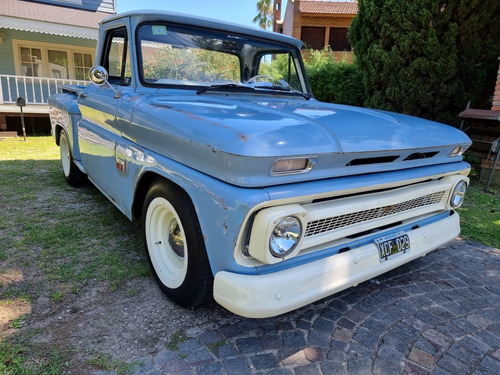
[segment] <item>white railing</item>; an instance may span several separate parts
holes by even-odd
[[[54,94],[62,92],[62,89],[58,86],[66,84],[86,86],[90,83],[88,81],[67,79],[60,79],[40,77],[32,77],[9,75],[4,75],[0,74],[0,104],[15,104],[18,97],[23,97],[27,104],[37,104],[41,105],[46,104],[49,97]]]

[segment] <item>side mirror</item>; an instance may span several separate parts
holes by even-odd
[[[101,85],[108,82],[108,79],[109,75],[107,71],[104,67],[100,66],[95,66],[90,69],[89,73],[89,77],[92,82],[97,85]]]
[[[95,84],[99,86],[102,85],[107,84],[115,94],[114,99],[121,98],[121,93],[117,92],[109,82],[108,79],[109,75],[107,71],[104,67],[100,66],[95,66],[90,69],[89,73],[89,77],[91,81]]]

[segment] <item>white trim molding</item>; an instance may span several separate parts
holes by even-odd
[[[96,29],[63,24],[58,24],[40,21],[4,16],[0,16],[0,28],[4,28],[17,30],[57,35],[88,39],[97,40],[98,36],[98,30],[96,26]]]

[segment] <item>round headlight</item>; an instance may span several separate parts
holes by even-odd
[[[451,198],[450,203],[453,208],[457,208],[461,206],[464,200],[464,198],[467,188],[467,184],[465,181],[461,181],[456,184],[456,185],[451,196]]]
[[[275,227],[270,237],[269,248],[272,255],[278,258],[283,258],[293,252],[300,240],[302,229],[302,225],[299,219],[293,216],[289,216],[280,220],[278,224]]]

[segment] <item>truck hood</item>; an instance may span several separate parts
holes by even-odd
[[[220,179],[242,186],[256,186],[364,173],[383,170],[393,170],[461,160],[461,156],[450,158],[450,152],[457,146],[468,147],[470,139],[460,131],[445,125],[409,116],[369,109],[327,103],[295,97],[231,94],[230,100],[225,94],[211,93],[197,96],[185,96],[185,100],[178,100],[183,96],[155,96],[145,101],[135,109],[133,120],[137,128],[143,128],[132,135],[135,141],[161,154]],[[312,171],[301,176],[271,176],[271,167],[275,160],[301,156],[316,159],[316,164]]]

